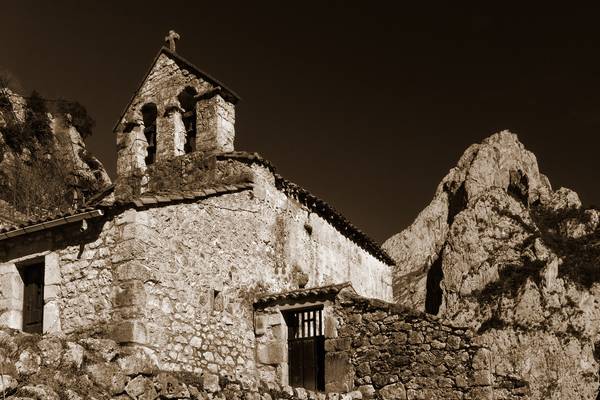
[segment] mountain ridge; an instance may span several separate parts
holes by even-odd
[[[595,398],[598,387],[598,364],[596,344],[600,338],[598,328],[600,321],[600,229],[600,211],[584,208],[576,193],[566,188],[553,189],[547,177],[539,171],[536,157],[510,132],[502,131],[468,148],[438,186],[432,201],[417,217],[411,226],[388,239],[382,246],[397,263],[393,276],[395,302],[430,313],[457,324],[468,325],[479,333],[478,340],[493,350],[490,355],[496,375],[530,382],[532,398]]]

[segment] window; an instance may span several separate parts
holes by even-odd
[[[322,306],[318,307],[308,308],[286,312],[284,315],[288,329],[288,354],[289,376],[289,385],[295,387],[303,387],[310,390],[325,390],[325,378],[324,371],[325,357],[324,344],[325,340],[323,330]]]
[[[44,262],[22,266],[18,269],[23,283],[24,294],[23,297],[23,313],[22,315],[23,323],[22,329],[24,332],[42,334],[43,330],[44,288]]]
[[[184,111],[182,117],[183,122],[185,129],[185,137],[184,152],[187,154],[196,150],[196,98],[197,92],[193,87],[187,86],[178,96],[179,102]]]
[[[156,156],[156,133],[157,135],[156,121],[158,113],[156,105],[153,103],[148,103],[143,106],[141,110],[143,119],[144,127],[144,133],[148,145],[147,148],[147,155],[145,159],[146,165],[154,164]]]

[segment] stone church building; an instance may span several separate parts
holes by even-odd
[[[262,294],[293,292],[298,304],[286,305],[285,317],[297,319],[312,330],[303,337],[322,336],[329,317],[323,310],[323,302],[304,303],[302,293],[328,293],[327,288],[347,282],[361,295],[384,300],[392,300],[390,265],[393,261],[371,240],[325,202],[276,174],[272,165],[257,154],[234,150],[235,107],[239,97],[231,90],[177,54],[173,48],[162,47],[114,129],[118,152],[116,183],[82,209],[71,213],[4,229],[0,234],[0,324],[34,333],[73,332],[101,324],[122,342],[145,346],[162,369],[173,370],[224,372],[243,379],[251,379],[261,372],[266,379],[289,379],[285,346],[255,345],[254,301]],[[257,360],[273,367],[257,367]]]

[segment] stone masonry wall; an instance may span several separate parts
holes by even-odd
[[[262,380],[281,385],[288,385],[287,325],[283,316],[284,312],[309,306],[322,308],[323,333],[325,341],[324,373],[325,391],[329,393],[349,393],[360,399],[406,400],[492,399],[497,394],[492,391],[499,381],[491,372],[491,352],[478,341],[473,332],[465,328],[452,326],[430,315],[406,309],[397,305],[360,296],[348,284],[325,288],[319,295],[310,290],[293,292],[291,296],[286,296],[257,303],[255,314],[255,327],[257,346],[257,363]],[[526,383],[516,381],[501,383],[506,389],[502,398],[511,399],[521,398],[529,392]],[[340,290],[335,295],[332,290]]]
[[[112,250],[116,237],[114,221],[103,221],[92,224],[87,232],[80,232],[80,224],[73,224],[57,230],[40,232],[0,242],[0,324],[20,329],[22,324],[23,284],[17,268],[28,263],[43,261],[45,265],[44,310],[44,332],[70,331],[92,325],[110,321],[112,306]]]
[[[495,379],[491,371],[491,352],[486,348],[478,345],[470,330],[451,326],[427,314],[407,310],[399,306],[379,301],[358,297],[349,289],[345,289],[337,296],[336,309],[338,317],[337,336],[326,340],[326,357],[340,360],[338,374],[340,381],[352,379],[356,388],[363,393],[363,398],[393,399],[398,400],[409,399],[494,399],[492,388]],[[527,385],[523,382],[517,384],[513,384],[505,393],[508,398],[522,398],[527,395]]]

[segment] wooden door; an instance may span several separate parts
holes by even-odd
[[[303,387],[312,391],[324,390],[324,339],[322,323],[322,308],[313,308],[309,309],[297,310],[287,313],[286,318],[286,322],[288,326],[288,350],[289,384],[293,387]]]
[[[44,296],[44,263],[22,267],[21,274],[24,286],[23,309],[23,332],[36,333],[42,334],[43,330],[43,318]]]

